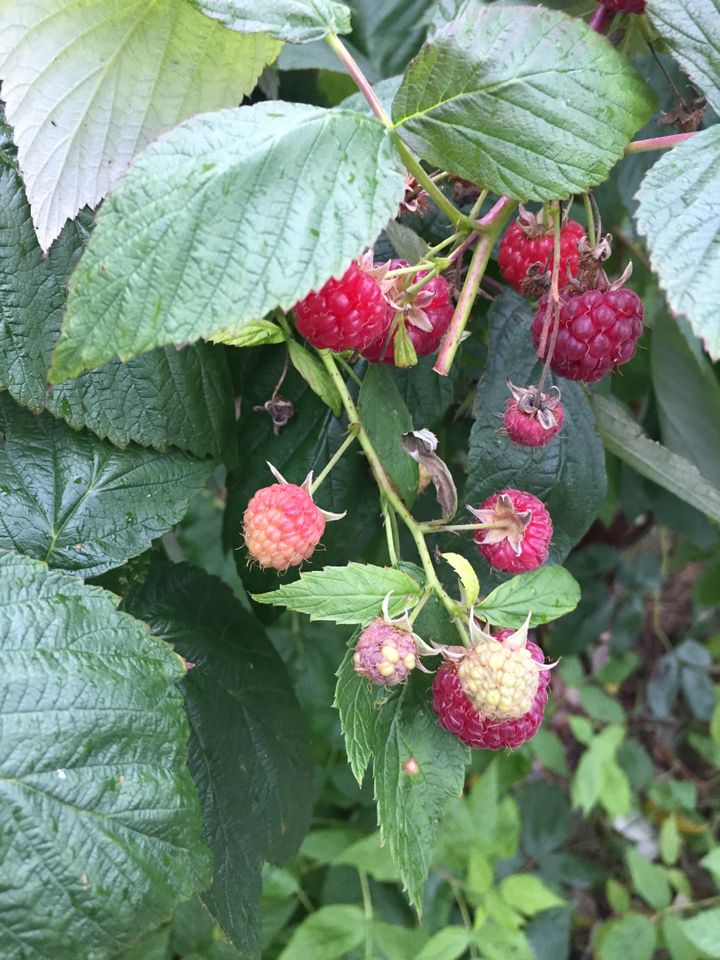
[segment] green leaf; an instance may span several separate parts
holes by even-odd
[[[4,879],[0,893],[0,955],[27,960],[75,960],[116,951],[156,927],[208,880],[209,858],[200,840],[200,819],[196,793],[186,767],[187,724],[176,684],[182,674],[180,660],[165,645],[150,637],[144,626],[116,609],[114,597],[33,560],[11,553],[0,556],[0,633],[3,650],[3,677],[0,694],[3,747],[0,765],[0,867]]]
[[[621,704],[596,686],[586,686],[580,692],[580,702],[583,710],[592,718],[603,723],[623,723],[625,719],[625,712]]]
[[[369,365],[362,382],[358,402],[360,418],[386,472],[407,505],[411,506],[416,496],[419,472],[417,463],[402,449],[400,439],[403,434],[413,430],[412,418],[388,370],[383,365]]]
[[[288,944],[279,956],[278,960],[336,960],[349,954],[362,942],[365,936],[365,919],[362,911],[359,907],[350,905],[331,905],[322,907],[309,915],[294,931]]]
[[[598,945],[598,960],[652,960],[655,951],[656,937],[655,929],[652,923],[647,917],[636,914],[629,914],[619,920],[610,922],[604,925]]]
[[[440,555],[453,569],[457,575],[463,588],[465,595],[465,601],[468,607],[472,607],[476,604],[480,591],[480,585],[477,575],[468,560],[461,555],[453,553],[444,553]]]
[[[659,838],[661,855],[664,863],[668,865],[674,864],[678,860],[682,845],[682,839],[679,830],[677,818],[673,815],[669,815],[663,821],[660,829]],[[702,860],[700,865],[704,865]]]
[[[681,921],[680,926],[682,933],[693,946],[714,960],[720,957],[720,909],[703,911],[690,919]]]
[[[353,661],[354,648],[350,647],[347,652],[337,672],[338,679],[333,704],[339,712],[341,729],[344,737],[347,755],[353,773],[360,786],[373,754],[374,742],[374,728],[382,701],[386,696],[384,688],[377,688],[355,672]]]
[[[580,808],[586,816],[601,801],[608,811],[616,815],[627,814],[630,808],[631,798],[626,776],[617,764],[616,753],[625,736],[625,730],[616,724],[607,727],[590,741],[588,748],[582,755],[573,779],[571,793],[573,806]]]
[[[301,573],[298,580],[281,586],[273,592],[253,596],[254,601],[265,604],[281,605],[291,610],[309,615],[311,620],[329,620],[343,624],[366,624],[375,616],[380,616],[383,600],[390,592],[389,610],[391,615],[399,614],[420,596],[422,587],[416,580],[398,569],[353,563],[343,567],[328,567],[316,572]]]
[[[266,0],[260,5],[252,0],[190,0],[193,4],[209,17],[217,20],[229,29],[245,34],[266,33],[282,41],[293,43],[307,43],[321,39],[329,34],[342,34],[351,32],[350,11],[346,5],[332,0]]]
[[[191,727],[189,765],[203,803],[205,839],[214,854],[214,881],[202,899],[230,938],[250,954],[260,952],[261,866],[267,860],[280,864],[296,853],[309,825],[312,807],[312,761],[307,730],[284,665],[257,621],[239,604],[228,587],[219,580],[187,565],[154,565],[146,582],[128,595],[124,608],[149,624],[153,634],[164,639],[192,665],[182,683]]]
[[[373,771],[379,821],[384,839],[389,845],[411,903],[420,912],[423,899],[423,891],[431,860],[433,842],[442,810],[447,800],[461,793],[469,751],[461,742],[440,727],[425,692],[408,682],[399,696],[383,707],[374,725]],[[419,768],[416,774],[407,774],[402,767],[410,757],[414,758]]]
[[[668,490],[715,521],[720,522],[720,490],[703,478],[695,465],[647,437],[641,428],[618,402],[608,397],[594,394],[591,402],[598,430],[607,449],[629,465],[640,474]]]
[[[716,886],[720,887],[720,847],[716,847],[702,858],[699,863],[704,869],[711,873]]]
[[[416,366],[402,370],[398,368],[389,368],[390,374],[410,413],[413,423],[419,427],[432,427],[444,414],[454,399],[454,390],[453,375],[458,372],[455,365],[449,377],[441,377],[432,370],[435,357],[420,357]]]
[[[215,332],[209,339],[214,343],[221,343],[236,347],[251,347],[285,342],[287,338],[283,330],[272,321],[264,320],[256,320],[249,323],[245,326],[238,329],[232,328]]]
[[[397,221],[393,220],[386,225],[384,232],[398,257],[407,260],[409,264],[414,265],[427,255],[429,248],[427,242],[409,227]]]
[[[682,931],[682,919],[668,912],[662,919],[662,935],[666,946],[669,951],[671,960],[698,960],[699,955]]]
[[[531,916],[542,911],[563,905],[566,902],[552,891],[537,877],[526,874],[514,874],[505,878],[500,885],[499,890],[500,894],[507,904],[526,916]]]
[[[45,408],[77,429],[84,427],[122,447],[133,441],[160,449],[175,445],[199,456],[227,454],[234,425],[232,386],[223,351],[200,344],[179,351],[172,347],[154,351],[123,365],[113,361],[73,382],[47,389],[47,374],[52,352],[58,338],[69,276],[86,243],[91,221],[85,214],[67,226],[45,259],[35,236],[22,182],[12,166],[0,167],[0,248],[3,252],[0,310],[4,319],[0,329],[0,384],[21,404],[37,412]]]
[[[36,416],[17,406],[6,394],[0,394],[0,431],[5,437],[0,446],[0,548],[13,549],[45,561],[50,565],[92,577],[119,565],[147,549],[153,539],[162,535],[182,518],[192,497],[201,491],[214,465],[208,461],[195,461],[179,451],[163,454],[134,447],[122,451],[90,435],[78,434],[46,413]]]
[[[698,133],[690,140],[670,150],[655,163],[643,180],[638,195],[637,228],[646,239],[652,268],[657,275],[673,312],[687,317],[696,335],[700,337],[714,361],[720,358],[720,332],[716,312],[720,291],[720,129],[717,125]]]
[[[337,418],[340,414],[343,408],[342,400],[336,386],[321,363],[298,343],[290,339],[288,343],[289,356],[294,367],[310,387],[333,412]]]
[[[457,926],[449,926],[437,932],[424,946],[416,956],[416,960],[456,960],[465,955],[470,943],[470,934],[465,928]]]
[[[454,21],[436,32],[409,67],[393,105],[393,118],[404,141],[424,159],[493,191],[522,200],[547,200],[578,193],[604,181],[634,133],[653,115],[656,100],[635,70],[602,38],[581,21],[542,7],[468,4]],[[591,73],[594,83],[587,84],[584,78]]]
[[[648,15],[654,27],[661,35],[685,71],[714,108],[716,112],[720,112],[720,0],[649,0]]]
[[[348,847],[333,860],[334,865],[348,865],[365,872],[380,882],[396,882],[398,878],[396,869],[388,846],[382,844],[380,834],[376,832],[357,841]]]
[[[550,550],[550,561],[559,563],[582,537],[596,517],[606,493],[606,472],[602,445],[596,435],[587,401],[578,384],[549,377],[547,387],[555,383],[561,388],[565,414],[565,425],[560,436],[541,449],[519,447],[498,430],[498,414],[503,411],[509,398],[506,380],[522,385],[538,381],[541,369],[532,347],[530,332],[533,312],[527,301],[511,291],[498,298],[487,313],[490,338],[488,362],[477,392],[474,409],[475,422],[471,430],[466,490],[460,501],[476,507],[489,496],[505,488],[527,490],[545,502],[553,521],[554,532]],[[468,548],[478,555],[471,543]]]
[[[635,847],[627,847],[625,853],[626,860],[633,888],[638,895],[656,910],[661,910],[668,906],[672,899],[672,893],[666,872],[662,867],[652,863],[643,857]]]
[[[101,209],[91,241],[74,274],[61,338],[56,348],[50,380],[57,383],[115,357],[126,360],[156,346],[193,341],[229,327],[237,329],[277,307],[286,309],[331,277],[342,272],[363,248],[372,243],[404,195],[404,172],[390,135],[377,120],[343,109],[329,111],[303,104],[268,102],[193,118],[144,151]],[[284,195],[295,199],[277,211],[277,185],[282,182]]]
[[[516,576],[497,587],[475,607],[476,615],[486,619],[491,623],[499,626],[517,628],[525,622],[528,612],[532,612],[530,626],[536,626],[558,618],[575,609],[580,600],[580,588],[577,582],[567,570],[560,566],[551,565],[541,567],[534,571]]]
[[[79,3],[74,0],[49,0],[41,5],[9,0],[3,4],[3,29],[0,35],[0,75],[7,119],[12,126],[36,229],[43,250],[47,250],[68,218],[72,218],[84,205],[96,206],[144,147],[192,115],[237,104],[254,86],[265,65],[276,57],[281,45],[267,37],[242,38],[207,19],[188,4],[167,0],[128,0],[119,8],[113,0]]]

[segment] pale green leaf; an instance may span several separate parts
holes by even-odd
[[[288,944],[279,956],[278,960],[336,960],[347,955],[362,942],[365,936],[365,919],[362,911],[359,907],[351,905],[331,905],[322,907],[309,915],[294,931]]]
[[[663,38],[678,61],[694,83],[718,112],[720,112],[720,0],[648,0],[647,11],[650,21]]]
[[[283,585],[269,593],[256,595],[252,598],[259,603],[284,606],[289,609],[309,615],[311,620],[329,620],[343,624],[364,624],[380,614],[384,597],[392,593],[388,606],[391,615],[399,614],[416,600],[421,592],[421,585],[409,575],[398,569],[355,563],[351,563],[344,567],[327,567],[322,570],[302,573],[297,581]]]
[[[480,584],[476,573],[467,559],[461,555],[447,552],[442,554],[443,559],[450,564],[458,576],[465,592],[465,598],[466,604],[470,607],[474,606],[478,598],[480,591]]]
[[[598,960],[652,960],[655,951],[656,935],[655,929],[649,918],[636,914],[629,914],[619,920],[611,921],[603,927],[598,943]]]
[[[703,857],[699,862],[702,867],[711,873],[716,885],[720,888],[720,847],[716,847]]]
[[[172,0],[127,0],[121,5],[111,0],[3,0],[0,36],[0,75],[9,124],[13,126],[21,167],[40,243],[45,251],[59,234],[65,221],[86,205],[95,206],[145,146],[194,114],[237,104],[254,86],[264,66],[276,57],[281,44],[264,36],[246,38],[230,32],[193,9],[189,3]]]
[[[416,956],[416,960],[456,960],[465,955],[470,943],[470,934],[465,928],[457,926],[449,926],[437,932],[424,946]]]
[[[649,861],[640,854],[634,846],[626,848],[625,854],[633,888],[638,895],[656,910],[662,910],[670,904],[672,897],[672,891],[664,868]]]
[[[499,890],[500,894],[507,904],[527,916],[531,916],[537,913],[563,905],[565,901],[554,893],[537,877],[526,874],[514,874],[505,878],[500,885]]]
[[[297,371],[313,391],[317,395],[327,404],[336,416],[340,415],[343,407],[342,400],[337,388],[328,373],[318,359],[317,359],[294,340],[289,340],[288,345],[290,360]]]
[[[380,833],[376,832],[355,842],[334,858],[333,863],[337,865],[348,865],[364,872],[380,882],[397,882],[398,874],[389,847],[382,843]]]
[[[580,20],[540,7],[474,3],[466,5],[455,20],[436,32],[409,67],[393,105],[393,120],[406,143],[426,160],[496,192],[524,200],[548,200],[583,191],[604,181],[634,133],[652,117],[656,99],[637,73],[611,45]]]
[[[582,755],[573,779],[571,793],[573,805],[580,808],[587,815],[599,801],[609,781],[619,770],[615,759],[617,750],[625,736],[625,730],[616,724],[607,727],[590,741],[588,748]]]
[[[720,959],[720,909],[703,911],[690,919],[682,921],[680,925],[682,933],[693,946],[714,960]]]
[[[664,863],[670,865],[676,862],[680,853],[682,842],[677,819],[672,813],[664,819],[660,829],[659,838],[661,855]],[[702,860],[700,865],[705,865]]]
[[[115,597],[31,559],[10,553],[0,556],[0,632],[3,654],[0,706],[3,748],[0,763],[0,914],[0,954],[9,960],[66,960],[107,955],[161,925],[182,902],[207,883],[210,862],[200,840],[200,817],[196,794],[186,766],[187,723],[177,682],[183,674],[180,659],[167,646],[150,636],[145,626],[117,609]]]
[[[521,627],[529,612],[533,613],[529,625],[536,626],[558,618],[574,610],[580,599],[580,589],[578,583],[567,570],[560,566],[548,565],[528,573],[519,575],[500,585],[475,607],[476,615],[502,627]]]
[[[713,359],[720,359],[720,325],[717,321],[717,305],[720,298],[720,126],[715,125],[669,151],[658,160],[643,179],[638,195],[637,227],[646,239],[652,268],[657,274],[672,310],[687,317],[696,335],[701,338]]]
[[[364,247],[372,243],[404,195],[404,172],[389,133],[378,121],[346,110],[326,110],[303,104],[268,102],[193,118],[144,151],[101,209],[91,241],[73,276],[62,336],[55,351],[51,380],[59,382],[115,357],[126,360],[159,345],[192,341],[226,329],[238,329],[276,307],[286,309],[334,275],[341,274]],[[278,209],[278,183],[283,183],[284,204]]]
[[[238,347],[248,347],[280,343],[284,342],[287,338],[283,330],[274,323],[267,320],[258,320],[249,322],[246,326],[237,329],[233,328],[217,331],[208,338],[214,343],[220,343]]]
[[[245,34],[264,33],[289,43],[307,43],[321,39],[327,35],[349,33],[351,29],[350,10],[345,4],[329,0],[264,0],[260,4],[254,0],[191,0],[191,2],[206,14],[230,29]]]

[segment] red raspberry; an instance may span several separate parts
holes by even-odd
[[[325,528],[325,517],[310,495],[303,487],[287,483],[277,483],[259,490],[254,494],[245,511],[243,521],[243,532],[248,553],[264,568],[272,568],[282,571],[299,564],[311,556],[322,536]]]
[[[474,537],[478,550],[490,565],[505,572],[518,573],[534,570],[548,558],[549,546],[553,533],[552,521],[544,504],[532,494],[512,489],[506,489],[487,499],[478,509],[467,508],[482,523],[490,523],[494,525],[492,529],[478,530]]]
[[[561,297],[558,332],[550,366],[555,373],[568,379],[593,382],[601,379],[617,367],[629,361],[635,354],[637,341],[642,332],[644,311],[642,301],[632,290],[621,289],[590,290],[574,295]],[[545,295],[540,301],[532,326],[533,345],[539,349],[549,296]],[[552,320],[545,351],[539,358],[545,359],[548,344],[552,341]]]
[[[450,287],[443,277],[437,275],[418,294],[404,312],[404,320],[408,335],[418,356],[428,356],[436,351],[451,322],[454,310],[450,295]],[[364,357],[371,362],[393,365],[395,360],[394,349],[394,335],[389,331],[399,308],[388,303],[387,325],[381,336],[362,351]],[[393,303],[401,302],[404,287],[416,282],[426,275],[428,271],[422,271],[399,278],[400,282],[388,294]],[[390,262],[389,269],[393,270],[408,266],[408,261],[396,259]]]
[[[621,13],[625,12],[629,13],[640,14],[644,12],[646,4],[644,0],[599,0],[608,10],[614,13]]]
[[[528,276],[528,270],[535,264],[540,264],[542,272],[551,271],[553,266],[554,235],[538,224],[536,218],[525,216],[515,221],[505,233],[500,243],[498,253],[498,262],[504,278],[515,289],[522,294],[522,283]],[[585,227],[574,221],[567,221],[561,228],[561,250],[560,287],[565,286],[578,272],[580,255],[578,249],[578,243],[585,235]]]
[[[503,419],[508,436],[515,444],[533,447],[540,447],[546,445],[550,439],[558,434],[562,427],[564,419],[564,408],[560,400],[559,390],[554,386],[549,394],[539,393],[536,387],[520,388],[508,383],[513,395],[507,404]]]
[[[550,670],[538,671],[538,685],[530,710],[518,719],[495,721],[481,715],[475,708],[463,690],[457,673],[458,665],[448,662],[439,667],[433,682],[433,705],[441,726],[471,747],[483,749],[516,748],[534,736],[541,724],[548,697],[548,687],[550,680]],[[545,664],[542,650],[529,640],[526,645],[536,663]],[[501,630],[495,635],[495,639],[503,641],[512,634],[512,630]]]
[[[403,682],[417,663],[417,649],[411,628],[407,629],[377,617],[361,634],[355,649],[353,660],[356,672],[366,677],[374,683],[382,685],[396,685]]]
[[[390,320],[387,313],[387,304],[380,286],[374,278],[354,261],[341,278],[329,280],[318,292],[312,292],[294,307],[297,331],[314,346],[338,352],[349,350],[362,350],[378,338],[382,338],[387,330]]]

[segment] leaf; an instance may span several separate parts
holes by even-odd
[[[251,347],[285,342],[287,338],[283,330],[270,320],[256,320],[239,329],[231,328],[215,332],[209,339],[214,343],[221,343],[237,347]]]
[[[312,763],[307,730],[284,665],[257,621],[241,607],[225,583],[185,564],[154,565],[146,582],[128,595],[124,608],[149,624],[153,634],[164,639],[192,665],[182,683],[191,727],[189,766],[202,800],[204,815],[204,837],[215,857],[214,883],[202,898],[231,940],[250,953],[260,954],[261,866],[267,860],[280,864],[295,854],[309,826],[312,807]]]
[[[662,867],[652,863],[642,856],[635,847],[630,846],[625,849],[625,856],[633,888],[638,895],[655,910],[661,910],[669,906],[672,899],[672,893],[666,872]]]
[[[353,11],[353,40],[360,46],[381,76],[390,77],[402,71],[411,57],[415,55],[423,40],[425,31],[423,16],[428,6],[427,0],[383,0],[382,4],[374,0],[351,0],[350,5]]]
[[[717,323],[716,309],[720,293],[720,128],[716,126],[698,133],[690,140],[670,150],[655,163],[643,180],[638,195],[637,229],[646,239],[652,268],[658,277],[672,311],[687,318],[694,332],[704,343],[711,357],[717,361],[720,357],[720,330]]]
[[[598,430],[608,451],[614,454],[640,474],[668,490],[712,519],[720,522],[720,490],[704,479],[693,464],[645,436],[642,429],[618,402],[608,397],[593,394],[591,402]]]
[[[0,556],[0,633],[3,649],[3,679],[0,695],[3,748],[0,764],[0,869],[4,878],[0,895],[0,953],[7,958],[70,960],[113,952],[155,928],[207,881],[210,862],[201,840],[198,802],[186,765],[187,724],[176,684],[182,673],[179,659],[165,645],[150,637],[144,626],[116,609],[114,597],[29,558],[10,553]]]
[[[7,0],[3,5],[3,29],[0,35],[0,75],[8,122],[13,126],[22,171],[41,248],[47,250],[66,222],[86,204],[94,208],[141,150],[159,136],[195,114],[237,104],[254,86],[264,67],[278,55],[280,44],[266,37],[245,38],[229,32],[191,8],[190,4],[166,0],[128,0],[120,7],[112,0],[96,0],[91,4],[74,0],[45,0],[30,5],[23,0]]]
[[[354,648],[350,647],[337,671],[338,680],[333,705],[339,711],[341,728],[345,742],[347,756],[353,773],[360,786],[373,754],[374,729],[384,691],[377,688],[355,672],[353,661]]]
[[[403,197],[405,174],[388,131],[375,119],[341,109],[329,111],[303,104],[268,102],[193,118],[144,151],[101,209],[91,241],[73,277],[61,339],[56,347],[50,380],[60,382],[115,357],[126,360],[156,346],[193,341],[229,327],[237,329],[277,307],[286,309],[331,277],[340,274],[363,248],[372,243]],[[277,214],[278,182],[287,200]]]
[[[699,865],[711,873],[716,886],[720,886],[720,847],[716,847],[707,854],[699,861]],[[678,818],[671,818],[676,822]]]
[[[196,461],[179,452],[161,454],[132,446],[124,451],[86,434],[78,434],[46,413],[35,416],[17,406],[5,393],[0,396],[0,432],[5,436],[0,446],[0,549],[16,549],[56,567],[94,577],[145,551],[153,539],[162,535],[183,517],[191,498],[201,491],[214,465],[209,461]]]
[[[349,955],[365,938],[365,919],[362,911],[359,907],[351,905],[331,905],[322,907],[307,916],[294,931],[288,944],[279,956],[278,960],[335,960]]]
[[[674,702],[679,692],[679,664],[675,652],[665,654],[658,659],[652,670],[646,693],[647,703],[653,716],[663,720],[669,716]]]
[[[599,688],[594,686],[585,686],[580,692],[580,702],[583,710],[593,719],[602,723],[623,723],[625,718],[625,712],[622,706],[616,700]]]
[[[604,925],[602,932],[602,938],[599,942],[598,951],[599,960],[652,960],[655,951],[656,933],[653,924],[649,918],[636,914],[629,914],[619,920],[610,922]]]
[[[581,192],[604,181],[634,133],[652,117],[656,100],[635,70],[602,38],[581,21],[547,8],[475,4],[467,4],[456,19],[435,33],[408,68],[393,105],[393,119],[403,140],[427,161],[495,192],[523,200],[548,200]],[[594,83],[584,82],[590,72]]]
[[[383,365],[369,365],[364,376],[358,399],[358,408],[361,421],[391,481],[406,504],[411,507],[416,495],[419,474],[417,465],[408,455],[401,446],[402,435],[413,430],[412,419],[387,369]]]
[[[663,38],[685,71],[714,108],[716,112],[720,112],[720,2],[716,0],[652,0],[648,5],[648,15],[654,27]]]
[[[472,607],[476,604],[480,591],[480,586],[477,575],[467,559],[459,554],[451,553],[444,553],[440,555],[451,566],[458,576],[463,588],[465,595],[465,601],[468,607]]]
[[[454,926],[448,926],[433,935],[416,956],[416,960],[456,960],[465,955],[470,943],[470,934],[464,927]]]
[[[380,834],[376,832],[357,841],[348,847],[333,860],[334,865],[348,865],[366,873],[371,876],[379,882],[389,882],[393,883],[397,881],[397,872],[388,847],[382,844]]]
[[[329,34],[342,34],[351,32],[350,11],[346,5],[332,0],[266,0],[260,5],[252,0],[190,0],[194,5],[209,17],[217,20],[229,29],[245,34],[266,33],[280,40],[291,43],[307,43],[321,39]]]
[[[342,400],[336,386],[321,363],[299,344],[291,339],[288,343],[289,356],[294,367],[310,387],[333,412],[337,418],[340,414],[343,408]]]
[[[552,891],[537,877],[526,874],[513,874],[505,878],[500,884],[499,891],[504,901],[509,905],[525,916],[532,916],[539,912],[563,905],[566,902]]]
[[[374,728],[373,771],[379,823],[384,841],[388,843],[411,903],[419,912],[422,906],[423,891],[431,860],[433,843],[442,810],[448,798],[461,794],[469,751],[461,742],[440,727],[425,693],[408,682],[399,696],[384,706],[377,717]],[[407,774],[402,765],[412,756],[418,765],[417,774]]]
[[[254,601],[265,604],[281,605],[291,610],[309,615],[311,620],[329,620],[343,624],[366,624],[375,616],[380,616],[383,599],[392,592],[389,604],[390,615],[397,615],[418,598],[423,587],[407,574],[397,569],[356,563],[351,563],[344,567],[327,567],[320,571],[301,573],[298,580],[281,586],[273,592],[253,596]]]
[[[416,365],[408,369],[389,368],[389,372],[410,413],[413,423],[425,427],[432,427],[448,409],[454,398],[453,374],[457,374],[457,367],[453,367],[449,377],[441,377],[433,371],[434,357],[421,357]]]
[[[200,456],[210,455],[219,458],[228,453],[234,425],[232,386],[223,351],[201,344],[179,351],[174,348],[159,349],[123,365],[113,361],[73,382],[47,389],[47,374],[52,351],[59,336],[66,287],[72,269],[85,246],[91,223],[85,214],[67,226],[45,259],[34,232],[22,182],[14,167],[0,165],[0,248],[4,256],[0,265],[0,311],[4,319],[0,329],[0,386],[8,390],[16,401],[36,412],[45,408],[77,429],[85,427],[120,447],[132,442],[161,449],[174,445]],[[0,149],[5,141],[0,131]]]
[[[549,854],[561,848],[568,840],[570,833],[570,813],[568,803],[563,791],[558,785],[545,781],[527,781],[519,787],[516,794],[522,814],[522,846],[526,855],[539,863]]]
[[[530,626],[535,626],[558,618],[575,609],[580,600],[580,587],[570,573],[562,567],[551,565],[541,567],[534,571],[516,576],[497,587],[475,607],[476,615],[498,626],[518,628],[525,622],[528,612],[532,612]]]
[[[714,909],[703,911],[690,919],[681,921],[679,925],[682,933],[693,946],[714,960],[720,957],[720,910]]]
[[[396,254],[399,258],[407,260],[409,264],[414,265],[427,255],[429,248],[427,242],[409,227],[393,219],[385,227],[385,234]]]
[[[621,785],[616,798],[617,803],[616,814],[627,813],[629,809],[630,797],[626,779],[624,789],[620,781],[620,775],[624,776],[616,762],[616,752],[625,736],[625,730],[617,725],[610,725],[592,739],[587,750],[582,755],[573,779],[571,793],[573,806],[581,809],[586,816],[605,795],[609,785]],[[627,802],[627,809],[617,809],[625,807]]]
[[[592,417],[586,398],[577,384],[548,377],[547,389],[554,383],[561,388],[566,422],[561,434],[540,450],[517,446],[498,430],[502,422],[498,418],[509,398],[506,380],[521,385],[537,382],[541,368],[532,348],[530,329],[533,313],[527,302],[514,293],[508,291],[496,300],[488,314],[490,340],[487,366],[479,385],[474,408],[475,422],[471,431],[466,490],[462,502],[476,507],[489,496],[507,487],[529,491],[545,502],[553,521],[554,533],[550,551],[551,562],[559,563],[582,537],[595,519],[606,493],[606,471],[602,446],[594,431]]]

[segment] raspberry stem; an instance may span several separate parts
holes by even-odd
[[[635,141],[631,142],[626,148],[626,153],[638,153],[671,148],[695,136],[696,132],[686,132]]]
[[[379,121],[388,129],[392,129],[393,125],[375,91],[357,62],[339,38],[335,34],[330,34],[325,37],[326,41],[354,81],[365,98]]]
[[[435,183],[419,162],[395,132],[394,136],[397,149],[405,165],[439,208],[443,211],[455,228],[463,227],[468,230],[473,231],[477,230],[477,223],[464,214],[456,207]]]
[[[310,492],[314,494],[342,457],[351,444],[355,441],[357,432],[358,425],[354,423],[350,423],[348,427],[348,435],[320,473],[313,483]]]

